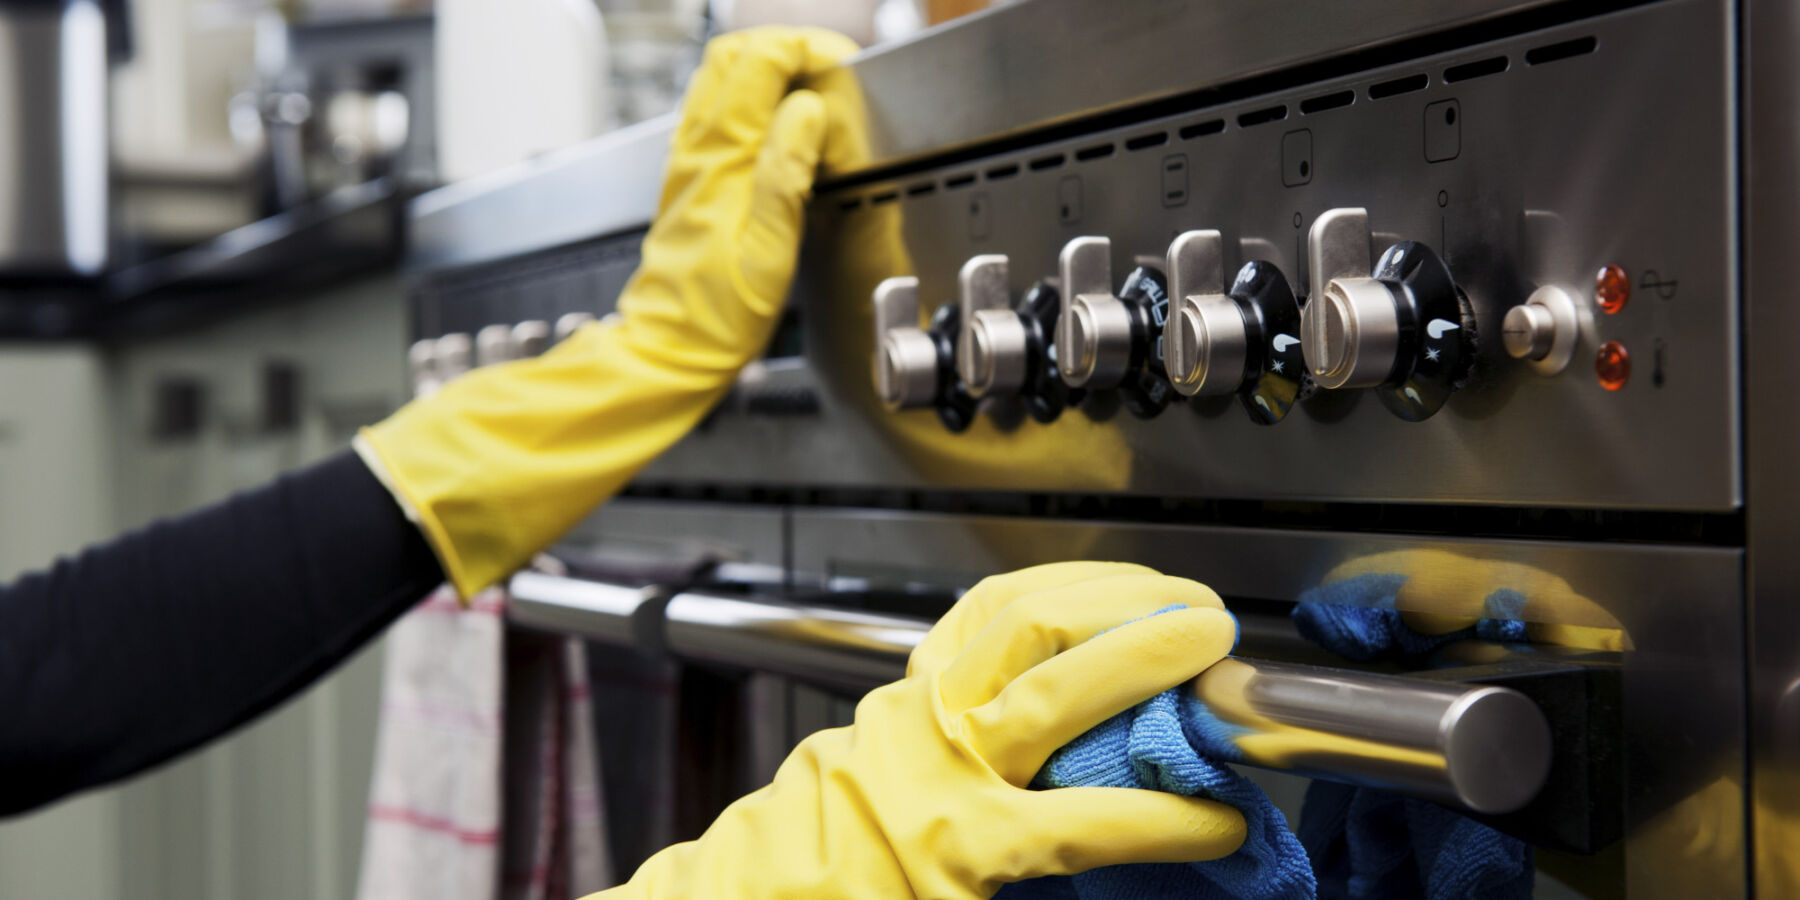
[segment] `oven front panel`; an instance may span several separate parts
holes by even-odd
[[[882,181],[827,191],[816,202],[796,300],[800,321],[790,339],[711,424],[646,473],[649,481],[1140,494],[1178,497],[1466,503],[1730,511],[1740,502],[1732,100],[1728,11],[1709,0],[1681,0],[1636,8],[1495,42]],[[1143,420],[1121,406],[1117,391],[1091,391],[1087,404],[1043,425],[1006,400],[987,399],[968,431],[951,433],[930,408],[891,412],[876,399],[871,293],[884,278],[915,275],[924,315],[958,297],[957,273],[971,256],[1005,254],[1013,299],[1058,274],[1058,251],[1080,235],[1108,236],[1114,285],[1137,263],[1160,265],[1173,236],[1191,229],[1217,229],[1224,237],[1226,273],[1251,260],[1271,262],[1300,294],[1308,289],[1307,233],[1323,212],[1346,207],[1366,208],[1374,255],[1398,240],[1420,241],[1440,253],[1472,304],[1479,356],[1469,383],[1424,421],[1402,421],[1369,390],[1319,391],[1275,425],[1255,423],[1238,397],[1190,398]],[[1547,377],[1503,350],[1503,317],[1541,285],[1563,286],[1576,301],[1579,342],[1566,369]],[[1596,273],[1617,265],[1629,281],[1629,301],[1614,315],[1596,305]],[[1613,341],[1630,355],[1630,378],[1616,391],[1598,383],[1596,354]],[[799,405],[757,401],[772,396],[805,398]]]

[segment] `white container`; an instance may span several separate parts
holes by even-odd
[[[435,28],[439,167],[445,181],[461,180],[488,172],[594,137],[612,127],[606,32],[599,9],[588,0],[437,0]]]

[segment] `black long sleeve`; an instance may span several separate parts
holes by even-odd
[[[443,574],[424,540],[359,458],[350,452],[181,518],[159,522],[0,587],[0,815],[16,813],[141,771],[223,734],[289,697],[325,673],[442,582]]]

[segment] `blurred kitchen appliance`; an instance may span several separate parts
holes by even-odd
[[[1212,584],[1241,617],[1243,664],[1318,665],[1303,691],[1266,683],[1318,735],[1308,763],[1252,758],[1261,767],[1431,796],[1530,842],[1557,887],[1597,896],[1792,896],[1800,887],[1789,853],[1800,830],[1799,626],[1800,475],[1784,366],[1800,312],[1787,295],[1800,274],[1798,12],[1785,2],[1702,0],[1574,4],[1489,0],[1368,4],[1026,0],[854,59],[869,156],[819,184],[796,288],[775,343],[707,422],[572,535],[559,567],[516,577],[514,620],[718,671],[760,671],[848,693],[892,673],[920,627],[983,574],[1074,557],[1137,561]],[[610,311],[650,218],[671,121],[662,118],[581,146],[539,170],[424,195],[412,206],[409,260],[420,378],[453,377],[474,345],[502,346]],[[1332,734],[1415,751],[1408,689],[1448,683],[1516,692],[1549,729],[1548,769],[1512,768],[1500,779],[1529,799],[1504,812],[1329,755]],[[1462,640],[1425,656],[1358,664],[1308,645],[1289,621],[1297,600],[1320,600],[1526,622],[1527,641]],[[792,689],[775,701],[751,684],[739,708],[741,756],[768,760],[767,721],[791,738],[847,715]],[[1531,725],[1489,731],[1478,744],[1512,763],[1536,759]],[[1344,701],[1335,717],[1310,706],[1313,687]]]
[[[128,50],[122,0],[8,0],[0,3],[0,276],[93,276],[103,269],[108,257],[107,82],[109,66]]]

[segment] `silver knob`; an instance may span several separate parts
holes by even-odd
[[[438,378],[436,368],[437,341],[433,339],[421,339],[410,346],[407,356],[409,373],[415,396],[424,396],[435,391],[438,386]]]
[[[873,296],[875,336],[874,380],[878,396],[887,408],[894,411],[931,405],[936,394],[938,379],[936,342],[919,326],[918,281],[914,276],[886,278],[874,289]]]
[[[1371,277],[1372,259],[1367,212],[1362,208],[1331,209],[1316,220],[1309,233],[1308,250],[1310,297],[1302,312],[1302,352],[1310,374],[1317,385],[1329,389],[1375,387],[1388,381],[1398,362],[1401,338],[1400,309],[1389,288]]]
[[[587,312],[571,312],[559,317],[554,326],[553,333],[554,341],[559,343],[566,339],[583,326],[595,320],[595,316]]]
[[[1014,394],[1025,384],[1028,336],[1023,323],[1011,305],[1008,283],[1008,258],[997,253],[970,258],[959,271],[960,325],[961,332],[957,345],[957,368],[969,394],[978,398],[987,394]]]
[[[478,367],[491,365],[514,359],[514,352],[511,326],[499,324],[484,327],[477,332],[475,340],[475,363]]]
[[[1060,252],[1061,303],[1056,351],[1062,378],[1070,387],[1111,388],[1121,383],[1128,371],[1131,356],[1132,318],[1125,304],[1113,294],[1109,239],[1102,236],[1083,236],[1070,241]]]
[[[513,326],[511,338],[513,351],[516,358],[534,357],[544,352],[551,343],[551,326],[542,320],[525,320]]]
[[[1536,289],[1525,302],[1508,310],[1502,322],[1502,342],[1509,356],[1526,361],[1541,374],[1552,375],[1565,369],[1572,358],[1580,337],[1579,307],[1572,292],[1557,285],[1545,285]]]
[[[1216,229],[1184,232],[1171,243],[1167,255],[1170,291],[1175,307],[1164,330],[1165,367],[1173,388],[1187,396],[1230,394],[1243,385],[1250,351],[1248,327],[1240,305],[1226,294],[1222,236]]]
[[[470,336],[465,333],[450,333],[442,336],[436,340],[434,356],[437,378],[440,383],[446,382],[468,371],[471,365],[472,343]]]

